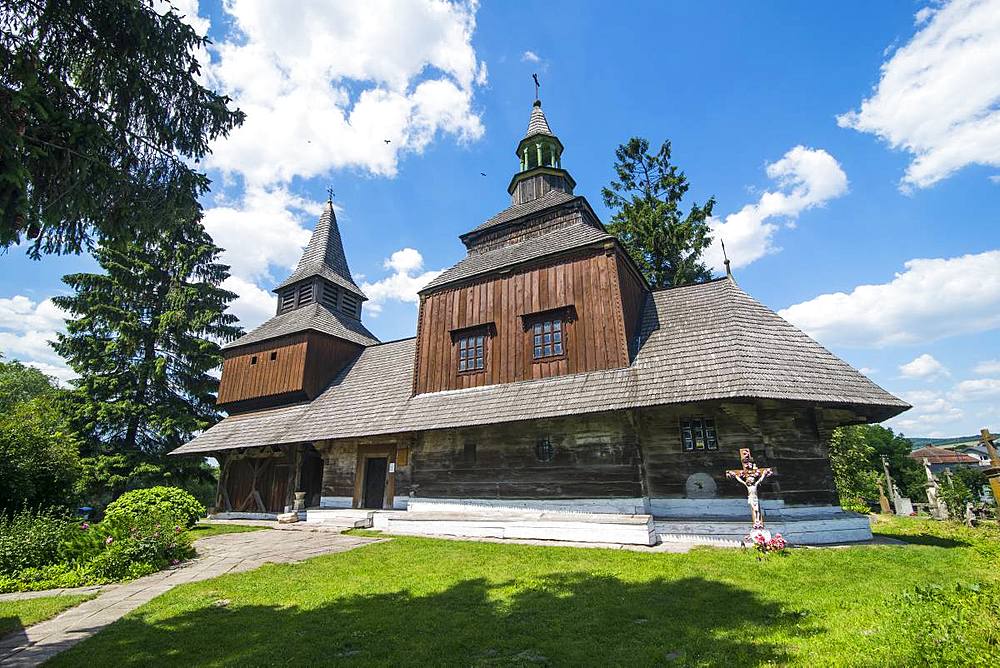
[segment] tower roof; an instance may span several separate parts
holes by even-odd
[[[555,137],[550,129],[545,115],[542,109],[540,99],[535,99],[530,117],[525,139],[531,137],[538,135],[545,135]]]
[[[332,202],[329,199],[316,225],[311,238],[294,272],[273,290],[276,292],[287,286],[302,280],[316,276],[320,276],[365,299],[366,297],[354,281],[348,265]]]

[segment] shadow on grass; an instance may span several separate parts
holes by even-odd
[[[24,628],[21,618],[18,616],[0,616],[0,640],[10,640],[9,636],[16,634],[23,634]]]
[[[782,644],[788,640],[823,632],[806,613],[761,600],[752,592],[721,582],[698,577],[635,583],[584,573],[492,583],[479,579],[464,580],[440,592],[417,596],[406,591],[324,599],[319,593],[309,606],[240,605],[237,592],[214,591],[202,594],[197,609],[190,610],[188,600],[164,620],[172,605],[157,608],[155,624],[140,613],[119,621],[107,630],[57,658],[53,665],[323,665],[336,662],[412,665],[610,664],[733,665],[785,664],[792,659]],[[233,601],[212,600],[229,594]]]
[[[891,538],[912,544],[949,548],[971,547],[973,543],[964,540],[933,535],[934,534],[922,534],[882,533],[883,532],[873,531],[875,535]]]

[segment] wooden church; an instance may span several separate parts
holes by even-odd
[[[294,274],[275,288],[278,312],[270,320],[227,346],[217,402],[230,415],[173,453],[215,457],[221,466],[217,510],[220,517],[266,517],[288,510],[299,491],[310,522],[328,509],[381,509],[397,525],[439,527],[446,511],[450,530],[487,513],[538,520],[561,513],[584,522],[604,514],[628,525],[636,517],[666,536],[680,523],[715,517],[746,523],[746,488],[726,478],[725,471],[739,466],[739,448],[750,448],[758,463],[776,471],[759,491],[772,521],[812,518],[828,529],[839,521],[844,539],[868,537],[867,520],[839,510],[828,453],[830,434],[836,426],[882,421],[909,408],[743,291],[731,276],[683,287],[652,291],[616,238],[608,233],[562,163],[563,148],[536,99],[526,133],[515,148],[519,165],[509,184],[510,206],[461,236],[467,255],[421,290],[416,337],[382,343],[362,323],[364,296],[350,272],[332,203],[328,202]]]

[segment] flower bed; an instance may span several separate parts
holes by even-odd
[[[0,517],[0,592],[44,590],[54,588],[87,586],[131,579],[152,573],[192,556],[191,538],[187,533],[189,512],[177,513],[164,504],[148,507],[139,504],[134,511],[124,510],[111,514],[97,525],[77,520],[60,511],[20,512],[9,518]],[[187,494],[179,489],[171,493]]]

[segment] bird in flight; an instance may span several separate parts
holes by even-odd
[[[386,140],[385,138],[384,143],[387,144],[391,143],[391,140],[387,139]]]
[[[481,173],[481,176],[487,176],[487,174],[483,172],[479,172]]]

